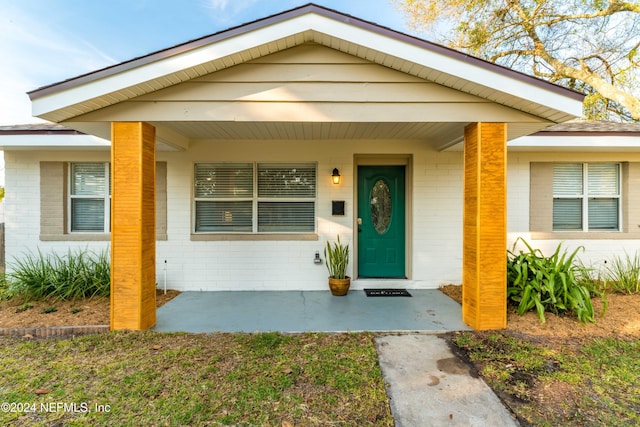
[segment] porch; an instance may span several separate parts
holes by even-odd
[[[156,313],[153,299],[158,260],[168,260],[179,276],[175,280],[194,284],[192,289],[217,290],[210,296],[221,300],[230,280],[241,274],[244,291],[237,302],[209,302],[195,298],[173,316],[177,319],[186,314],[196,322],[196,306],[205,312],[201,323],[215,312],[223,319],[253,317],[248,324],[281,330],[284,326],[267,322],[281,318],[306,329],[372,330],[375,321],[401,313],[420,318],[413,310],[389,309],[397,300],[370,312],[377,303],[356,294],[341,302],[331,299],[313,304],[312,293],[290,292],[306,299],[279,303],[270,308],[262,293],[251,306],[245,292],[261,289],[310,289],[325,278],[311,257],[339,235],[352,246],[351,277],[404,278],[421,282],[427,288],[450,280],[463,281],[464,322],[477,329],[500,329],[506,325],[505,285],[506,211],[506,142],[581,115],[582,95],[322,7],[308,5],[30,92],[34,115],[110,141],[111,204],[105,203],[105,224],[100,231],[111,230],[111,329],[163,328],[163,313],[188,295]],[[398,207],[384,208],[383,225],[403,221],[405,226],[388,237],[384,225],[371,234],[377,242],[359,242],[362,219],[372,215],[368,186],[360,187],[358,168],[365,163],[397,167],[400,155],[406,173],[391,183],[398,185]],[[299,193],[283,181],[281,186],[258,182],[258,172],[276,165],[310,165],[308,192]],[[79,238],[68,230],[64,173],[58,173],[56,236],[44,237],[63,241]],[[362,272],[364,250],[371,261],[381,254],[405,270],[391,273]],[[197,191],[195,164],[205,161],[210,175],[199,178],[208,182],[222,169],[218,190]],[[280,214],[276,225],[266,220],[272,212],[293,212],[286,203],[294,203],[308,218],[299,225],[297,216]],[[427,328],[421,323],[395,326],[381,322],[383,330]],[[431,305],[415,296],[411,301],[423,316]],[[347,323],[348,316],[360,314],[360,307],[366,307],[366,321]],[[333,185],[328,178],[334,168],[345,179]],[[308,322],[327,318],[337,323],[317,326]],[[462,260],[462,278],[449,274]],[[287,274],[269,282],[255,277],[274,277],[285,270]],[[382,245],[390,236],[399,241],[395,246]]]
[[[471,329],[462,321],[461,306],[438,290],[411,290],[411,297],[367,297],[363,290],[351,290],[345,297],[335,297],[328,291],[242,291],[184,292],[157,310],[155,330],[161,332],[184,332],[195,333],[218,332],[311,332],[402,331],[441,332]]]

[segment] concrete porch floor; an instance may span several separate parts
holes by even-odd
[[[351,289],[345,297],[332,296],[329,291],[241,291],[184,292],[157,310],[156,331],[201,333],[212,332],[313,332],[402,331],[441,332],[471,329],[462,322],[461,306],[438,290],[422,290],[408,289],[413,297],[367,297],[364,291]]]

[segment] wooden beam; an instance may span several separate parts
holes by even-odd
[[[188,138],[174,131],[167,127],[156,127],[156,140],[157,144],[163,144],[172,149],[178,151],[185,151],[189,148],[190,142]]]
[[[463,321],[476,330],[502,329],[506,327],[506,133],[507,127],[505,123],[473,123],[465,127],[464,152],[463,289],[463,302],[462,307]]]
[[[281,121],[285,116],[287,122],[353,122],[357,123],[374,122],[397,122],[401,123],[420,122],[440,123],[450,122],[452,116],[462,123],[479,119],[489,122],[495,120],[533,124],[543,123],[543,119],[479,98],[478,102],[468,103],[436,103],[376,102],[308,102],[304,100],[290,101],[275,100],[266,102],[240,100],[236,101],[126,101],[91,112],[74,118],[74,121],[97,122],[114,120],[127,122],[134,119],[158,122],[191,121],[200,122],[211,122],[214,116],[216,122],[266,122]]]
[[[111,249],[111,330],[129,329],[134,330],[147,329],[155,325],[156,319],[155,282],[156,282],[155,255],[155,128],[147,123],[137,122],[113,122],[112,127],[111,170],[112,174]]]

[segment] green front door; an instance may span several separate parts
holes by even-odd
[[[405,278],[405,166],[358,166],[358,276],[365,278]]]

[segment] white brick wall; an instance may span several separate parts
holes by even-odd
[[[337,234],[353,248],[353,225],[356,217],[354,171],[354,156],[360,153],[413,154],[411,185],[413,210],[410,214],[412,231],[411,278],[404,286],[416,288],[434,288],[444,283],[459,283],[461,279],[462,257],[462,218],[463,212],[462,189],[462,152],[434,152],[426,142],[392,141],[346,141],[254,142],[194,141],[186,152],[158,152],[157,161],[167,161],[167,227],[168,241],[157,241],[157,270],[158,286],[163,287],[165,259],[167,288],[187,290],[325,290],[327,273],[324,265],[313,264],[314,253],[319,250],[322,258],[327,240],[333,240]],[[191,221],[191,191],[193,163],[197,161],[316,161],[318,165],[318,190],[317,217],[319,241],[192,241],[190,237]],[[85,152],[53,151],[49,152],[5,151],[6,167],[6,188],[5,217],[8,261],[27,250],[66,252],[70,248],[87,248],[95,250],[108,248],[109,242],[39,242],[40,221],[38,216],[40,199],[39,161],[109,161],[108,152]],[[510,153],[508,161],[508,216],[509,246],[519,236],[529,237],[529,162],[564,158],[575,160],[575,154]],[[569,248],[586,244],[588,260],[597,261],[614,253],[638,249],[638,241],[609,240],[587,241],[570,241]],[[583,161],[601,159],[640,161],[640,154],[599,153],[584,157]],[[346,200],[346,214],[343,218],[331,216],[331,200]],[[330,183],[330,173],[336,166],[340,171],[343,181],[338,187]],[[558,241],[531,241],[537,248],[554,249]],[[369,282],[355,281],[356,288],[364,286]]]
[[[625,251],[632,254],[640,250],[640,241],[633,239],[598,239],[591,240],[585,239],[557,240],[534,240],[529,232],[529,166],[531,162],[626,162],[640,162],[640,153],[627,152],[613,153],[602,152],[590,153],[568,152],[542,153],[543,152],[527,153],[510,153],[508,157],[508,238],[507,245],[510,250],[517,238],[522,237],[535,248],[541,249],[545,254],[552,254],[560,242],[570,252],[581,246],[586,249],[580,252],[579,258],[587,265],[601,265],[603,261],[615,255],[624,257]]]
[[[43,252],[55,251],[59,253],[65,253],[70,249],[83,248],[98,251],[108,248],[108,242],[88,242],[83,241],[69,242],[43,242],[39,241],[40,231],[40,161],[109,161],[109,152],[94,152],[78,153],[55,151],[56,152],[5,151],[6,170],[5,175],[6,188],[5,209],[5,233],[6,261],[10,264],[14,258],[20,257],[24,253],[28,251],[35,252],[39,249]]]
[[[462,189],[463,181],[461,152],[450,152],[442,153],[426,151],[415,155],[414,160],[413,217],[413,277],[418,286],[432,288],[447,283],[459,283],[461,279],[462,257]]]

